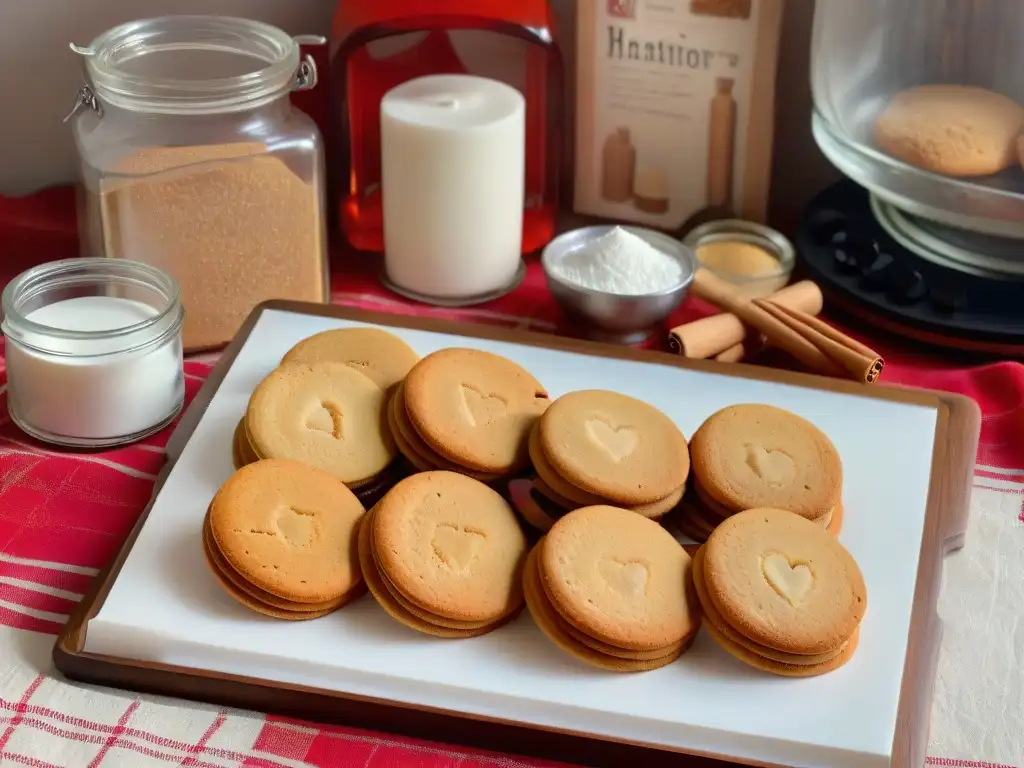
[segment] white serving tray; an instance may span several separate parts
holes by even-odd
[[[450,346],[471,346],[503,355],[528,368],[555,396],[580,388],[608,388],[645,400],[671,416],[688,437],[714,410],[740,402],[769,403],[812,420],[832,438],[843,460],[845,516],[841,540],[861,564],[870,600],[856,656],[843,669],[815,679],[793,680],[760,673],[736,661],[702,633],[681,661],[650,673],[621,675],[590,668],[551,645],[525,611],[513,624],[480,638],[456,641],[434,639],[412,631],[390,619],[368,595],[330,616],[310,622],[283,622],[256,615],[227,596],[210,574],[201,551],[201,525],[209,500],[232,472],[232,434],[252,391],[296,341],[325,329],[363,324],[353,320],[262,307],[206,408],[169,447],[173,463],[107,592],[90,611],[81,655],[307,688],[598,739],[711,756],[749,764],[830,768],[881,768],[898,762],[894,747],[926,518],[937,427],[946,421],[944,401],[925,395],[881,395],[882,390],[828,383],[844,391],[821,390],[824,380],[788,375],[796,384],[741,376],[682,367],[676,357],[632,352],[630,360],[541,347],[535,334],[521,343],[399,327],[390,328],[423,355]],[[413,319],[394,318],[390,324],[421,324]]]

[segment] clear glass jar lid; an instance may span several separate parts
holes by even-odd
[[[173,15],[129,22],[104,32],[86,47],[70,46],[85,58],[86,76],[101,104],[110,104],[126,110],[162,114],[215,114],[250,109],[278,98],[292,90],[315,85],[315,67],[311,58],[300,55],[299,42],[272,25],[247,19],[212,15]]]

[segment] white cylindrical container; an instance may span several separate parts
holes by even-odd
[[[413,79],[387,92],[381,103],[381,135],[383,218],[386,276],[399,291],[429,300],[483,300],[510,286],[520,269],[525,181],[525,99],[519,91],[504,83],[475,76],[443,75]]]
[[[148,265],[123,259],[81,258],[47,263],[24,272],[9,283],[2,295],[3,319],[1,328],[5,336],[9,411],[14,422],[32,437],[60,445],[94,448],[134,442],[166,426],[181,410],[184,400],[182,345],[183,312],[178,284],[164,272]]]

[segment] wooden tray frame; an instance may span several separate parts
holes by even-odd
[[[117,555],[95,581],[90,593],[80,602],[56,641],[53,657],[57,669],[73,680],[348,726],[401,733],[410,736],[590,765],[723,766],[729,759],[720,755],[685,755],[652,745],[598,740],[590,736],[505,721],[239,676],[92,654],[83,651],[89,621],[96,616],[133,545],[166,478],[263,311],[272,310],[335,318],[402,329],[412,329],[503,341],[618,359],[655,362],[716,374],[784,383],[938,408],[931,477],[891,763],[894,768],[923,768],[925,761],[932,694],[942,628],[936,609],[944,556],[964,543],[981,419],[980,409],[971,398],[939,392],[878,386],[866,391],[862,384],[752,366],[688,360],[674,355],[504,328],[379,313],[341,307],[285,301],[269,301],[255,308],[213,369],[167,445],[167,462],[155,485],[152,498]],[[757,762],[763,768],[786,768]]]

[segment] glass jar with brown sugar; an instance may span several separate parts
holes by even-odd
[[[82,169],[81,238],[84,255],[141,260],[166,271],[179,281],[186,317],[182,338],[187,352],[215,348],[228,342],[254,307],[267,299],[287,299],[321,302],[328,299],[323,149],[321,137],[313,121],[290,104],[291,91],[315,86],[316,72],[312,59],[302,55],[298,41],[273,26],[240,18],[180,15],[136,21],[113,28],[76,51],[84,56],[86,81],[72,114],[74,136]]]

